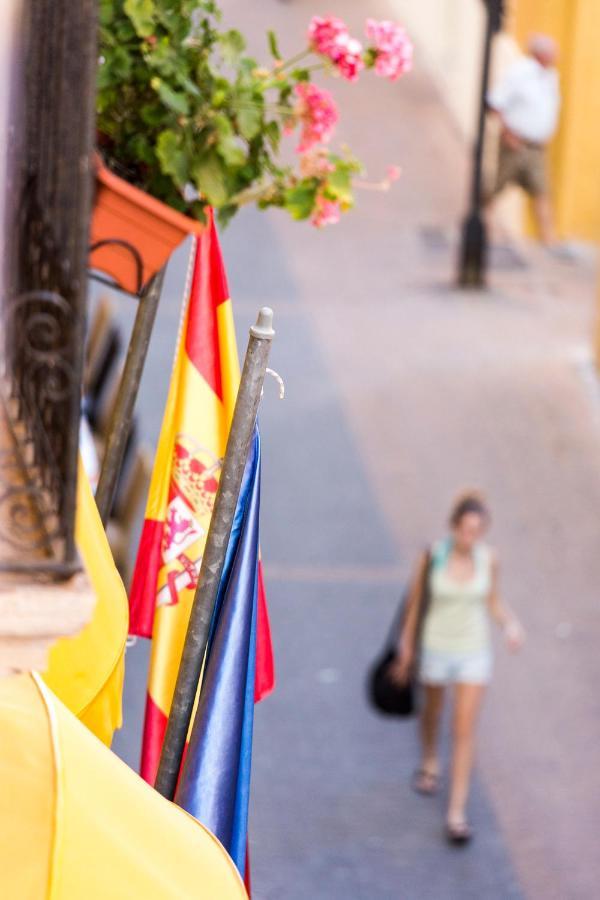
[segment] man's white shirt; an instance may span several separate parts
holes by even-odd
[[[524,140],[544,145],[551,139],[557,127],[560,108],[559,78],[556,69],[544,67],[533,58],[528,56],[518,60],[510,67],[501,81],[488,95],[488,105],[499,112],[508,129]]]

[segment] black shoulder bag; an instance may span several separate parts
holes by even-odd
[[[407,610],[407,594],[404,595],[394,619],[383,651],[370,669],[368,677],[368,692],[370,701],[376,710],[384,714],[405,717],[411,716],[416,712],[417,704],[416,699],[418,660],[423,623],[428,610],[430,600],[429,591],[429,580],[431,569],[431,553],[428,549],[420,588],[419,605],[416,634],[416,656],[411,675],[405,683],[400,684],[390,675],[390,670],[397,657],[399,640],[404,623]]]

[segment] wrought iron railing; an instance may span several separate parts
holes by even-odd
[[[0,336],[2,356],[0,392],[0,569],[66,576],[77,567],[74,533],[78,436],[85,317],[86,269],[91,182],[91,161],[95,67],[95,0],[23,0],[19,27],[13,52],[13,89],[10,108],[8,168],[4,191],[8,201],[5,219],[6,238],[0,310]]]

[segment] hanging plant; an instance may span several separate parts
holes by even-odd
[[[411,67],[412,48],[404,30],[393,22],[366,21],[367,48],[351,36],[342,20],[332,17],[311,19],[305,49],[291,59],[282,59],[275,34],[267,34],[271,63],[264,67],[245,53],[245,41],[239,31],[220,29],[220,10],[211,0],[100,0],[100,60],[97,107],[100,151],[110,169],[177,210],[204,221],[206,206],[213,206],[220,221],[226,223],[241,206],[252,201],[260,207],[281,206],[295,219],[309,219],[316,227],[335,222],[354,202],[353,187],[363,167],[348,150],[334,152],[329,149],[339,115],[332,95],[312,81],[314,71],[321,70],[355,82],[364,69],[372,69],[376,75],[395,80]],[[296,134],[297,163],[293,166],[282,161],[282,140]],[[393,166],[379,187],[387,187],[397,174]]]

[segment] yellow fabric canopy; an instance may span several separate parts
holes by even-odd
[[[116,567],[85,471],[80,463],[78,477],[76,529],[76,541],[83,563],[97,599],[92,621],[77,636],[60,639],[51,649],[48,668],[43,677],[50,688],[83,723],[106,744],[110,745],[114,731],[122,724],[122,696],[125,647],[128,629],[128,601],[125,589]]]
[[[101,900],[123,898],[146,900],[238,900],[248,897],[235,866],[219,842],[206,829],[180,809],[160,796],[89,732],[35,676],[23,674],[0,679],[0,864],[2,896],[22,900]]]

